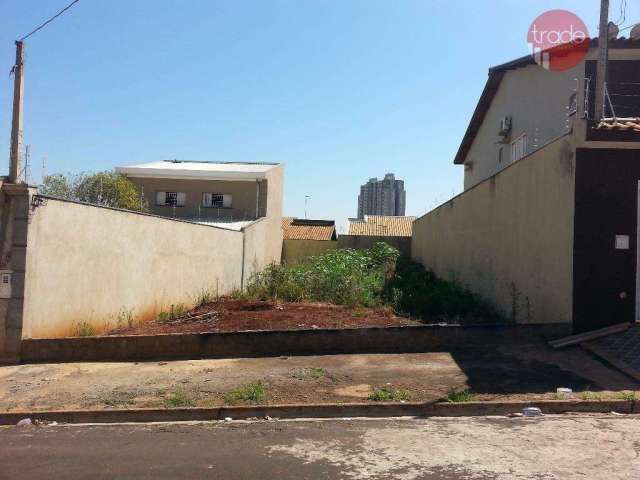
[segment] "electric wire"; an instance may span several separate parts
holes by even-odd
[[[54,20],[60,16],[81,0],[73,0],[71,3],[61,10],[56,14],[44,22],[36,28],[18,40],[20,43],[43,28]]]

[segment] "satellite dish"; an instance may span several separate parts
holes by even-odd
[[[609,22],[608,25],[608,39],[616,39],[618,35],[619,31],[619,27],[613,22]]]
[[[634,25],[630,32],[630,37],[632,40],[636,40],[640,39],[640,23],[635,25]]]

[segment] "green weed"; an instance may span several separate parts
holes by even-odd
[[[174,320],[182,316],[188,311],[187,307],[183,304],[171,304],[169,312],[161,311],[158,315],[158,321],[161,323],[169,322]]]
[[[133,314],[133,309],[126,310],[128,309],[122,308],[116,315],[116,323],[118,328],[123,328],[125,325],[129,328],[134,327],[135,321]]]
[[[96,334],[94,327],[88,323],[83,321],[84,322],[77,323],[74,327],[73,336],[82,337],[88,337],[95,336]]]
[[[507,319],[500,315],[493,306],[458,283],[446,281],[438,277],[431,271],[427,270],[420,264],[401,258],[398,263],[394,277],[390,280],[384,294],[385,301],[391,304],[396,311],[418,318],[426,318],[442,316],[453,319],[460,323],[508,323]]]
[[[305,380],[310,379],[317,380],[324,377],[330,377],[330,376],[326,369],[318,367],[313,367],[309,368],[304,368],[298,369],[293,372],[292,377],[301,380]]]
[[[615,396],[616,398],[620,400],[633,401],[637,400],[637,397],[635,392],[631,391],[623,391],[621,392],[617,392]]]
[[[195,399],[186,392],[181,390],[173,392],[164,397],[164,404],[165,408],[195,407],[196,403]]]
[[[586,401],[595,400],[602,400],[602,397],[603,398],[601,394],[597,394],[588,390],[586,391],[581,392],[580,397],[581,399]]]
[[[258,403],[264,401],[266,397],[266,392],[265,385],[260,381],[251,383],[238,387],[225,395],[224,398],[225,402],[230,403],[246,402],[253,403]]]
[[[382,294],[388,281],[392,277],[399,254],[398,250],[382,242],[378,242],[369,250],[340,249],[325,252],[317,256],[306,259],[303,263],[295,265],[272,265],[252,278],[244,295],[261,298],[276,298],[286,301],[314,301],[356,306],[376,306],[382,303]]]
[[[450,403],[461,403],[473,401],[475,395],[468,390],[460,390],[462,391],[453,390],[446,395],[443,400]]]
[[[395,311],[417,318],[445,317],[459,323],[506,323],[510,321],[502,315],[489,303],[458,283],[443,280],[420,265],[405,258],[401,258],[398,250],[380,241],[368,250],[339,249],[325,252],[295,265],[272,265],[252,278],[245,292],[236,292],[231,296],[248,298],[274,298],[292,302],[305,301],[316,301],[355,307],[351,315],[362,318],[367,315],[366,307],[392,306]]]
[[[194,302],[195,306],[202,306],[215,301],[218,297],[217,293],[212,291],[211,289],[204,289],[199,292],[195,295]]]
[[[410,396],[408,392],[404,390],[398,390],[386,387],[378,389],[371,393],[368,398],[373,401],[387,401],[385,402],[394,401],[406,401],[410,399]]]
[[[131,405],[135,403],[135,399],[137,396],[137,392],[113,390],[114,391],[101,395],[99,398],[100,403],[113,408],[121,407]]]

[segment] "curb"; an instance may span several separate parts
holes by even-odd
[[[371,403],[284,405],[262,406],[228,406],[207,408],[93,410],[61,410],[34,412],[21,411],[17,412],[0,412],[0,425],[14,425],[22,419],[28,418],[39,421],[65,423],[109,423],[142,422],[207,421],[222,420],[229,417],[235,420],[269,417],[283,419],[365,417],[373,418],[410,416],[423,417],[453,417],[498,415],[502,416],[520,412],[526,407],[536,406],[545,414],[580,413],[609,413],[613,411],[624,414],[640,413],[640,403],[624,400],[600,401],[543,400],[539,401],[445,403],[441,402],[423,403],[391,403],[369,404]]]

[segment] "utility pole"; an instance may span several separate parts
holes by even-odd
[[[608,59],[608,39],[609,31],[608,24],[609,0],[601,0],[601,5],[599,25],[598,52],[598,57],[596,77],[594,113],[594,120],[598,122],[605,116],[606,108],[606,87]]]
[[[24,43],[21,41],[16,41],[16,62],[13,68],[14,78],[14,87],[13,110],[10,150],[10,158],[9,181],[12,183],[23,183],[20,178],[21,168],[21,154],[23,139],[23,92],[24,82],[23,78],[24,56]]]
[[[308,200],[310,197],[310,195],[305,195],[305,219],[307,219],[307,206]]]

